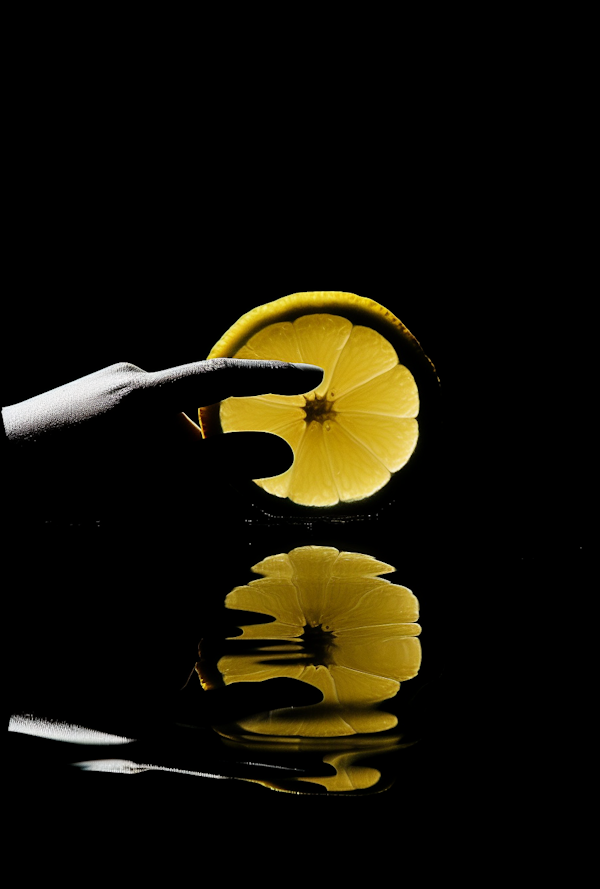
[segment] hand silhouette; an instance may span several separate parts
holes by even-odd
[[[3,408],[9,471],[16,485],[14,500],[27,512],[88,513],[121,505],[149,506],[193,483],[199,496],[216,483],[221,485],[232,477],[260,478],[279,474],[290,466],[293,457],[290,445],[274,434],[250,432],[230,434],[203,441],[199,427],[181,412],[182,406],[192,403],[202,406],[215,403],[231,395],[300,394],[315,388],[321,382],[323,370],[313,365],[229,359],[212,359],[149,373],[130,363],[118,363],[20,403]]]

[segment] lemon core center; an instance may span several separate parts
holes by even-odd
[[[303,629],[303,633],[300,638],[306,651],[309,655],[311,664],[315,666],[329,666],[335,663],[333,656],[335,634],[331,631],[325,629],[321,624],[314,626],[310,624],[306,624]]]
[[[311,397],[304,396],[305,400],[305,404],[303,408],[305,412],[305,421],[307,425],[313,422],[324,424],[335,418],[336,412],[333,408],[334,402],[325,396],[315,395]]]

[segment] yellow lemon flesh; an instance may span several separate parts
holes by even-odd
[[[386,336],[367,325],[370,319],[389,328],[391,338],[401,336],[419,346],[401,322],[376,302],[350,294],[336,292],[299,293],[257,308],[241,318],[212,350],[208,358],[225,357],[300,362],[318,365],[325,369],[321,386],[305,395],[283,396],[272,394],[248,397],[231,397],[220,404],[218,420],[222,432],[263,431],[281,435],[294,450],[294,463],[287,472],[275,477],[253,480],[268,493],[308,507],[327,507],[365,499],[381,489],[409,461],[418,441],[419,392],[411,371],[399,361],[398,354]],[[199,409],[203,433],[215,426],[210,409]],[[360,323],[354,323],[346,315],[356,318],[356,309],[360,310]]]

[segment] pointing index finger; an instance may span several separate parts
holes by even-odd
[[[287,395],[307,393],[317,387],[323,379],[323,369],[315,365],[289,362],[225,358],[217,358],[180,366],[162,371],[148,374],[147,383],[152,388],[158,388],[168,399],[169,404],[176,410],[181,410],[183,405],[194,401],[200,406],[213,404],[231,396],[246,396],[273,393]]]

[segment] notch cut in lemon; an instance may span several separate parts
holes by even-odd
[[[287,396],[272,394],[248,397],[231,397],[217,405],[199,409],[200,424],[205,437],[215,432],[262,431],[277,434],[286,440],[294,452],[294,463],[284,474],[253,481],[267,493],[307,507],[327,507],[364,500],[383,488],[410,459],[418,442],[419,391],[413,374],[400,360],[391,340],[400,341],[423,353],[415,339],[398,319],[375,301],[344,292],[298,293],[259,307],[240,318],[211,351],[209,358],[227,357],[309,363],[324,368],[322,384],[307,394]]]

